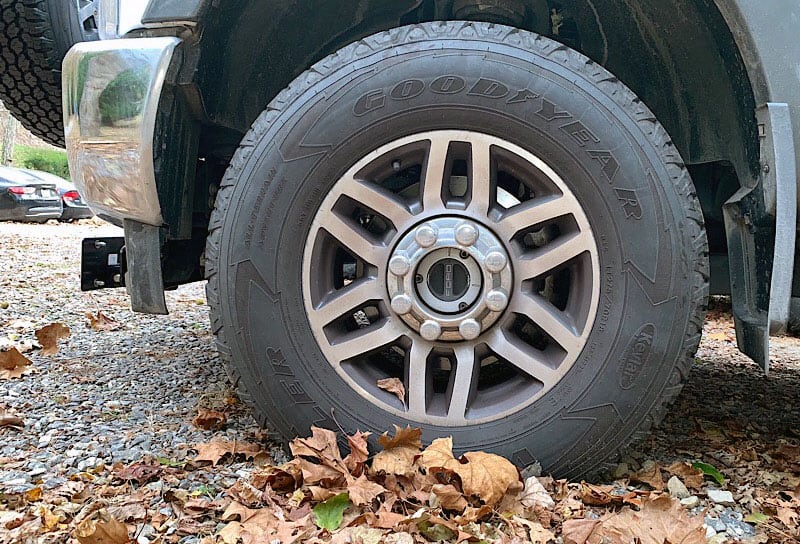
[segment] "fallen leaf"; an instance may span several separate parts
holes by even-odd
[[[718,469],[712,465],[702,462],[695,462],[692,466],[696,469],[702,471],[705,475],[710,477],[716,481],[720,486],[725,486],[725,480],[724,476],[720,473]]]
[[[160,466],[141,463],[135,463],[121,469],[116,472],[116,475],[119,479],[127,481],[136,481],[139,485],[143,485],[160,477],[164,469]]]
[[[549,510],[555,507],[555,502],[536,476],[531,476],[525,480],[524,487],[519,499],[523,506],[530,508],[540,507]]]
[[[405,405],[406,391],[403,382],[397,378],[389,378],[385,379],[377,380],[377,386],[381,389],[393,394]]]
[[[13,415],[9,413],[3,409],[0,409],[0,427],[8,426],[18,428],[24,427],[24,420],[17,416]]]
[[[768,515],[762,513],[754,512],[745,517],[744,520],[746,523],[750,523],[758,525],[768,522],[770,518]]]
[[[363,433],[359,431],[353,435],[347,437],[350,452],[348,456],[344,458],[344,463],[348,470],[356,477],[360,476],[364,471],[366,463],[369,458],[369,452],[367,438],[372,433]]]
[[[388,492],[385,488],[379,484],[371,481],[367,479],[366,475],[362,475],[354,482],[349,484],[347,488],[349,493],[350,498],[356,506],[370,505],[379,495]]]
[[[70,328],[60,323],[53,323],[36,331],[35,334],[37,340],[42,347],[42,354],[48,356],[57,353],[58,349],[58,341],[63,338],[66,338],[70,336]]]
[[[657,463],[653,463],[653,465],[640,471],[631,476],[631,481],[646,484],[656,491],[664,491],[664,483],[661,468]]]
[[[606,515],[594,529],[588,539],[589,544],[599,544],[603,542],[637,542],[641,544],[664,544],[664,542],[686,544],[706,544],[706,530],[703,523],[703,516],[690,516],[678,501],[666,495],[662,495],[654,499],[645,499],[642,503],[641,509],[637,511],[629,507],[623,508],[619,513]]]
[[[106,510],[99,510],[95,515],[80,522],[75,529],[74,535],[81,544],[126,544],[131,542],[126,525],[116,520]]]
[[[600,519],[570,519],[564,521],[562,527],[562,535],[565,544],[585,544],[588,540],[600,522]]]
[[[687,487],[695,490],[699,490],[703,487],[705,476],[703,471],[694,467],[689,463],[683,462],[677,462],[664,469],[669,473],[680,478]]]
[[[227,417],[224,413],[209,409],[200,408],[197,414],[192,421],[195,426],[203,430],[209,431],[210,430],[218,430],[224,426],[227,422]]]
[[[328,530],[330,532],[337,530],[342,524],[344,511],[351,505],[348,493],[341,493],[319,504],[313,508],[313,514],[314,522],[319,528]]]
[[[527,529],[530,544],[547,544],[556,540],[556,536],[552,531],[544,527],[541,523],[525,519],[518,516],[513,516],[512,522],[522,525]]]
[[[17,348],[14,347],[0,352],[0,379],[19,379],[29,368],[31,361],[21,354]]]
[[[454,486],[450,484],[437,484],[432,486],[431,491],[438,499],[441,506],[447,510],[455,511],[462,514],[468,505],[467,501],[462,492],[460,491]]]
[[[262,451],[261,446],[252,443],[232,441],[215,441],[208,443],[199,444],[194,447],[198,453],[193,462],[211,462],[212,466],[216,466],[225,456],[229,455],[232,457],[243,456],[247,459],[252,459]]]
[[[93,330],[100,331],[115,331],[122,328],[122,324],[115,319],[105,314],[101,310],[95,315],[89,312],[85,314],[89,321],[89,325]]]
[[[429,472],[440,468],[454,472],[460,477],[465,495],[478,497],[488,505],[492,506],[498,503],[502,499],[512,486],[517,486],[521,489],[519,473],[516,467],[508,460],[500,456],[483,452],[467,452],[462,459],[455,459],[452,450],[452,438],[441,438],[435,440],[421,455],[420,464]]]
[[[402,428],[395,426],[395,436],[390,439],[386,433],[378,438],[378,442],[384,449],[373,458],[372,471],[404,476],[412,474],[416,471],[414,466],[415,458],[420,454],[422,433],[420,429],[414,429],[410,427]]]

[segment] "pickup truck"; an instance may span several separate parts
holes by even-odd
[[[165,314],[164,290],[205,278],[213,330],[223,364],[262,425],[286,440],[313,426],[380,434],[395,425],[421,427],[425,441],[452,435],[456,451],[488,450],[563,477],[602,471],[659,421],[687,378],[700,339],[708,294],[731,295],[739,348],[767,372],[770,336],[784,331],[800,293],[796,249],[800,115],[800,8],[798,0],[227,0],[0,0],[0,98],[31,130],[68,150],[72,178],[97,215],[124,228],[124,238],[84,241],[82,288],[126,288],[135,311]]]

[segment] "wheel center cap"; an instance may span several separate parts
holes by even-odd
[[[496,322],[508,305],[512,281],[512,274],[507,253],[498,239],[485,227],[468,219],[453,217],[439,217],[413,229],[405,234],[390,257],[387,278],[392,311],[427,340],[461,341],[474,339]]]
[[[429,290],[433,293],[436,298],[444,302],[450,302],[455,301],[463,297],[467,292],[470,286],[470,276],[466,267],[455,259],[442,259],[435,263],[428,273],[427,281]]]

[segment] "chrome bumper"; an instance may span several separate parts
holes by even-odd
[[[153,145],[158,106],[166,74],[180,39],[166,37],[114,40],[79,43],[68,52],[63,64],[63,104],[65,133],[71,176],[84,199],[98,215],[120,222],[130,220],[153,226],[161,226],[163,222],[155,179]]]

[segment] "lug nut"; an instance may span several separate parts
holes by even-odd
[[[456,241],[463,246],[471,246],[475,244],[479,237],[479,231],[472,225],[468,223],[464,223],[457,228],[455,234]]]
[[[491,273],[496,274],[502,272],[506,267],[508,263],[507,257],[502,253],[498,251],[492,251],[486,256],[485,261],[485,266],[487,270]]]
[[[429,225],[423,225],[417,229],[415,236],[415,240],[420,246],[424,248],[428,248],[432,246],[436,243],[438,235],[436,229]]]
[[[402,294],[394,297],[391,302],[391,307],[393,311],[399,315],[404,315],[408,314],[411,310],[413,305],[413,301],[408,295]]]
[[[468,319],[461,322],[459,326],[459,331],[462,337],[467,340],[473,340],[477,338],[481,332],[481,326],[476,320],[472,319]]]
[[[389,269],[391,272],[393,274],[401,277],[406,275],[410,270],[410,264],[409,260],[405,257],[401,255],[397,255],[392,258],[389,263]]]
[[[491,311],[500,312],[506,309],[509,301],[508,296],[503,290],[496,289],[489,292],[486,297],[486,305]]]
[[[442,333],[441,326],[437,322],[430,320],[423,322],[420,328],[420,335],[426,340],[430,341],[434,341],[438,340]]]

